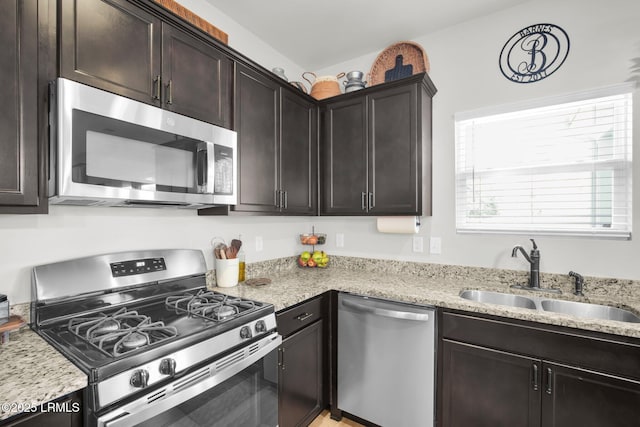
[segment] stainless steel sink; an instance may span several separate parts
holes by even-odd
[[[468,300],[485,303],[514,307],[533,309],[537,308],[535,303],[532,299],[518,295],[503,293],[489,291],[475,290],[467,290],[460,293],[460,297]]]
[[[561,300],[550,299],[540,300],[541,307],[545,311],[565,314],[581,318],[590,319],[595,319],[612,320],[625,322],[640,323],[640,318],[630,311],[610,306]]]
[[[472,301],[497,305],[522,308],[552,313],[564,314],[584,319],[592,319],[611,320],[632,323],[640,323],[640,317],[632,312],[627,310],[615,307],[604,305],[546,298],[542,297],[527,297],[513,294],[481,290],[466,290],[459,293],[459,297]]]

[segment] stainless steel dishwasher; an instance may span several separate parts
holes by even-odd
[[[337,393],[338,409],[385,427],[397,427],[434,426],[435,388],[435,308],[408,304],[348,294],[340,293],[338,297],[338,366]]]

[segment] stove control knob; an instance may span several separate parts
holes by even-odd
[[[135,370],[130,379],[130,385],[137,388],[145,388],[148,384],[149,374],[147,370],[143,369]]]
[[[175,359],[169,358],[164,358],[166,359],[162,359],[159,366],[159,370],[160,374],[165,375],[173,376],[175,374],[176,370],[176,363]]]
[[[252,337],[252,333],[250,328],[249,326],[245,326],[241,328],[240,333],[240,337],[243,339],[247,339]]]
[[[255,325],[255,329],[256,333],[262,333],[266,332],[266,324],[264,320],[259,320]]]

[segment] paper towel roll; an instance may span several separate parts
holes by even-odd
[[[377,228],[378,232],[383,233],[410,234],[417,234],[419,231],[419,221],[417,216],[399,216],[395,217],[377,217]]]

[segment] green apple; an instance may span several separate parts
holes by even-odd
[[[312,259],[314,260],[316,264],[319,264],[323,258],[324,257],[324,253],[320,251],[314,251],[312,255]]]
[[[306,251],[305,251],[301,253],[300,258],[305,262],[307,262],[312,256],[310,252]]]

